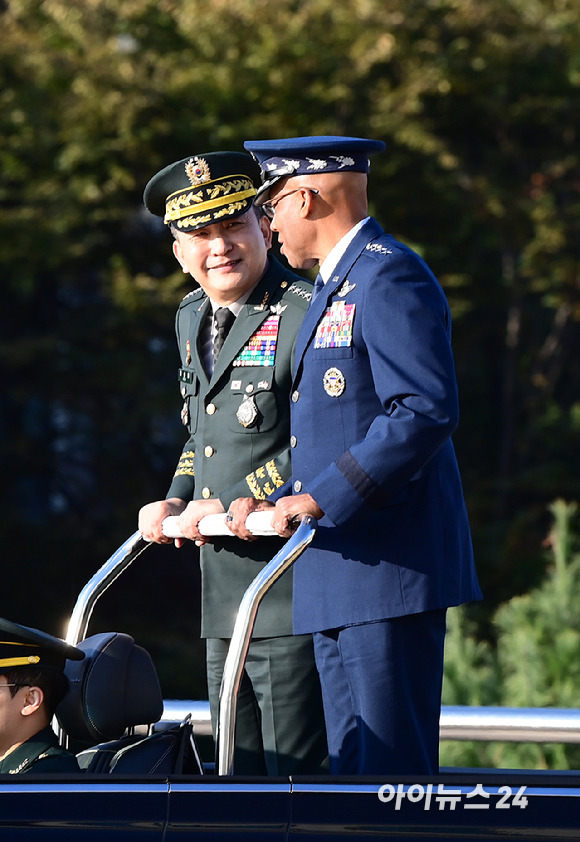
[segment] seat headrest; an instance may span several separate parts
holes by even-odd
[[[65,672],[69,681],[69,691],[57,709],[56,716],[62,728],[71,738],[91,742],[117,739],[130,727],[157,722],[163,713],[163,698],[154,664],[148,652],[136,644],[132,637],[121,633],[111,632],[94,635],[79,643],[77,647],[85,653],[84,661],[67,662]]]

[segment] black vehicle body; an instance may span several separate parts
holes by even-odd
[[[580,838],[580,773],[473,771],[444,772],[434,778],[418,780],[334,779],[329,777],[263,780],[209,775],[160,778],[148,776],[120,777],[87,775],[67,778],[28,775],[0,783],[0,838],[8,840],[113,842],[136,839],[140,842],[169,842],[173,840],[226,840],[280,842],[287,840],[334,842],[354,839],[375,840],[462,840],[501,839],[570,840]],[[395,796],[385,803],[379,795],[389,783]],[[432,793],[428,807],[426,799],[427,791]]]
[[[8,842],[106,842],[133,840],[141,842],[168,842],[184,840],[259,842],[335,842],[347,840],[493,840],[571,840],[580,838],[580,772],[515,770],[447,769],[430,778],[349,778],[340,777],[246,778],[231,774],[236,686],[259,602],[267,589],[297,557],[313,534],[313,526],[305,523],[272,563],[272,568],[240,608],[242,632],[238,640],[232,639],[230,685],[225,674],[216,769],[201,769],[199,774],[135,772],[127,774],[81,772],[75,775],[0,775],[0,840]],[[90,599],[83,591],[72,616],[68,642],[83,640],[94,602],[146,545],[137,533],[112,557],[89,585]],[[157,733],[163,733],[164,722],[159,723]]]

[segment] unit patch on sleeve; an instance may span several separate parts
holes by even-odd
[[[352,335],[355,310],[355,304],[347,304],[343,301],[334,301],[317,327],[314,346],[315,349],[344,347],[349,347],[352,343]]]
[[[280,315],[272,315],[264,321],[258,330],[252,336],[248,342],[242,349],[239,355],[233,360],[233,366],[237,367],[242,366],[274,366]]]

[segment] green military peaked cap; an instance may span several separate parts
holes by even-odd
[[[165,223],[185,232],[192,231],[210,224],[241,215],[249,210],[261,182],[259,166],[250,155],[244,152],[226,151],[205,153],[180,160],[167,166],[150,179],[144,191],[144,204],[152,214],[163,217]]]
[[[31,628],[0,618],[0,674],[19,666],[34,666],[42,668],[64,669],[66,660],[80,660],[84,659],[84,653],[79,649],[67,643],[63,640],[38,630]]]

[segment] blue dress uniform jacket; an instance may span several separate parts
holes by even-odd
[[[167,496],[186,500],[219,498],[226,509],[236,497],[267,498],[290,477],[291,469],[289,438],[289,400],[296,336],[311,297],[312,284],[288,271],[276,259],[270,258],[268,269],[243,306],[225,341],[212,376],[208,379],[201,360],[198,340],[211,306],[203,290],[198,289],[185,298],[178,311],[176,325],[178,343],[182,361],[179,377],[184,404],[183,417],[190,433]],[[215,540],[201,547],[202,593],[202,637],[230,638],[237,611],[246,588],[282,545],[281,541],[268,538],[249,543],[227,538]],[[290,575],[281,579],[263,601],[256,622],[254,638],[292,635],[292,579]],[[239,411],[243,404],[248,414]]]
[[[299,633],[322,631],[443,608],[481,597],[475,571],[469,526],[451,436],[458,422],[458,399],[451,343],[450,313],[444,292],[424,261],[369,219],[355,236],[323,290],[315,296],[298,335],[291,407],[292,481],[275,494],[309,492],[325,513],[313,543],[294,566],[294,632]]]

